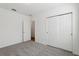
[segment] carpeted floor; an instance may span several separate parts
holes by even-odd
[[[74,55],[70,52],[60,49],[53,47],[48,46],[37,43],[36,43],[32,41],[29,41],[25,42],[17,44],[10,46],[2,48],[0,48],[0,56],[72,56]]]

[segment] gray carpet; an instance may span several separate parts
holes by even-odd
[[[29,42],[25,42],[17,44],[10,46],[2,48],[0,48],[0,56],[72,56],[74,55],[70,52],[60,49],[48,46],[43,45],[38,43],[36,43],[32,41],[27,41]]]

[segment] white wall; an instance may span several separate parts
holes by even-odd
[[[46,16],[47,17],[55,15],[64,14],[64,13],[73,12],[73,20],[72,18],[73,22],[73,52],[74,54],[78,54],[79,56],[79,35],[78,37],[79,33],[79,25],[78,27],[79,24],[79,20],[78,22],[79,16],[78,15],[79,11],[76,4],[71,4],[65,5],[66,4],[59,6],[55,8],[43,13],[39,13],[39,15],[36,14],[34,17],[36,18],[35,21],[36,21],[35,28],[35,34],[36,42],[37,42],[47,45],[48,44],[47,39],[48,41],[48,34],[46,32],[48,31],[48,27],[46,26],[47,22]]]
[[[0,7],[0,48],[3,47],[7,46],[21,42],[22,42],[22,20],[27,20],[26,22],[29,27],[30,29],[30,26],[28,24],[29,21],[28,20],[30,20],[26,18],[30,16],[28,16],[22,15],[18,13],[14,12],[10,10],[1,9]],[[29,29],[27,29],[27,30],[28,35],[27,33],[28,36],[26,37],[29,38],[31,34],[30,35]],[[25,27],[27,28],[29,28],[27,27]],[[27,39],[27,40],[28,40],[29,39]]]

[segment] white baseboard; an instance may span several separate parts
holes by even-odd
[[[23,41],[14,41],[12,42],[11,42],[0,44],[0,48],[6,47],[9,46],[20,43]]]

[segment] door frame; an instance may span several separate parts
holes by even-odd
[[[22,20],[22,42],[24,42],[24,20]]]

